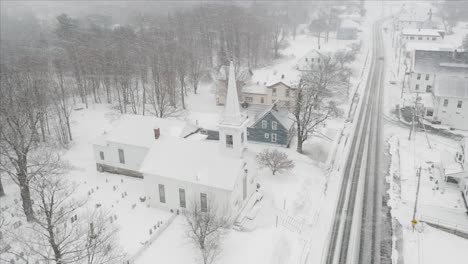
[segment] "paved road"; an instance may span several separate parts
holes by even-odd
[[[382,216],[381,212],[384,175],[380,173],[380,163],[383,152],[383,146],[381,129],[382,125],[383,87],[384,73],[385,75],[384,47],[381,28],[384,19],[376,22],[373,27],[373,42],[372,59],[369,76],[356,121],[357,122],[349,156],[347,160],[337,206],[325,263],[332,264],[358,263],[363,264],[380,264],[381,233],[380,226]]]

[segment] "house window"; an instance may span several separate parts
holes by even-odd
[[[430,76],[431,75],[427,74],[426,73],[425,80],[429,80]]]
[[[291,96],[290,95],[290,91],[288,90],[286,90],[285,95],[287,97]]]
[[[231,135],[226,135],[226,147],[229,148],[233,148],[233,136]]]
[[[203,212],[207,212],[207,195],[204,193],[200,193],[200,197],[201,211]]]
[[[276,88],[272,88],[272,92],[273,96],[276,96],[277,90],[276,92]]]
[[[124,150],[122,149],[118,149],[119,158],[119,162],[122,164],[125,164]]]
[[[412,36],[411,35],[410,40],[414,40],[414,37]]]
[[[421,74],[418,73],[417,76],[417,80],[420,80],[421,78]]]
[[[254,102],[253,101],[253,97],[245,97],[245,102],[250,103]]]
[[[432,37],[432,40],[435,41],[436,39],[436,37]]]
[[[185,194],[185,190],[181,188],[179,188],[179,195],[180,207],[182,208],[186,208],[186,201]]]
[[[428,92],[428,93],[432,92],[432,86],[431,85],[427,85],[426,88],[426,92]]]
[[[269,139],[269,133],[265,133],[264,136],[265,139]]]
[[[314,62],[314,58],[311,58],[311,62]]]
[[[320,58],[318,58],[317,61],[318,62],[320,63]]]
[[[457,103],[457,108],[462,108],[462,102],[460,99]]]
[[[276,121],[272,121],[272,130],[277,130],[277,122]]]
[[[165,186],[162,184],[160,184],[158,185],[159,189],[159,198],[161,203],[166,203],[165,194]]]
[[[308,58],[305,58],[305,61],[308,62]]]
[[[262,120],[262,129],[267,129],[267,121],[266,120]]]
[[[277,142],[277,134],[273,133],[271,135],[271,142]]]
[[[448,106],[448,101],[449,103],[448,99],[444,99],[443,106],[446,107]]]
[[[419,84],[416,84],[415,86],[415,90],[419,90]]]
[[[244,132],[242,132],[241,135],[241,143],[244,143]]]
[[[418,37],[418,40],[422,40],[422,37]]]
[[[264,98],[262,96],[261,98],[261,102],[263,105],[264,102]]]
[[[427,118],[428,117],[432,117],[433,115],[433,110],[427,110],[426,113]]]
[[[100,156],[100,159],[103,160],[104,160],[104,152],[102,151],[99,152]]]

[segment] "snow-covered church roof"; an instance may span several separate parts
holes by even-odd
[[[151,116],[147,116],[124,114],[119,119],[114,122],[111,128],[107,128],[103,135],[93,143],[101,145],[106,144],[106,142],[114,142],[129,145],[149,148],[153,143],[155,141],[154,130],[159,128],[161,132],[161,137],[171,137],[182,138],[196,130],[196,126],[191,126],[189,123],[177,120],[164,119]]]
[[[140,171],[145,174],[150,174],[186,182],[205,185],[226,190],[232,190],[240,172],[244,164],[245,160],[225,155],[221,155],[219,149],[219,145],[218,141],[181,139],[168,138],[163,140],[157,140],[151,148],[141,166]]]

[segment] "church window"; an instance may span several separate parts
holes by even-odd
[[[159,189],[159,194],[160,202],[162,203],[166,203],[165,194],[165,186],[162,184],[160,184],[158,185]]]
[[[125,164],[125,160],[124,151],[123,149],[118,149],[119,158],[119,162],[122,164]]]
[[[179,188],[179,193],[180,207],[185,208],[186,208],[186,202],[185,193],[185,189]]]
[[[98,152],[100,153],[100,159],[103,160],[104,160],[104,152],[102,151]]]
[[[203,193],[200,193],[200,197],[201,211],[203,212],[207,212],[207,194]]]
[[[229,148],[233,148],[233,136],[231,135],[226,135],[226,147]]]

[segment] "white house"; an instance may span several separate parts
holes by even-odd
[[[231,62],[229,72],[228,89],[224,109],[219,122],[219,141],[213,141],[190,137],[186,138],[165,137],[162,130],[160,140],[155,140],[144,160],[140,170],[144,177],[146,194],[153,206],[177,212],[186,209],[194,203],[201,207],[202,212],[212,206],[220,210],[225,210],[234,217],[238,214],[256,188],[255,176],[256,172],[255,165],[252,161],[255,155],[247,150],[247,130],[248,118],[241,115],[234,72],[234,67]]]
[[[112,130],[104,132],[104,134],[94,142],[93,148],[96,165],[98,170],[141,178],[143,176],[140,170],[141,165],[149,150],[152,146],[155,140],[160,137],[161,131],[165,135],[162,137],[185,137],[197,129],[184,122],[173,120],[162,119],[150,116],[128,115],[123,115],[114,125]]]
[[[468,130],[468,78],[465,78],[457,76],[437,76],[433,94],[434,108],[432,112],[426,111],[426,118],[434,123],[439,123],[455,129]]]
[[[402,45],[405,45],[406,43],[413,42],[420,42],[439,43],[442,38],[442,36],[440,30],[436,29],[425,29],[417,28],[419,29],[409,28],[404,28],[401,32],[400,40]]]
[[[417,49],[412,53],[411,62],[411,66],[408,78],[408,91],[414,93],[431,93],[435,84],[436,76],[448,75],[453,76],[468,77],[468,52],[459,52],[456,50],[439,50],[441,49],[431,50],[426,49],[422,50]]]

